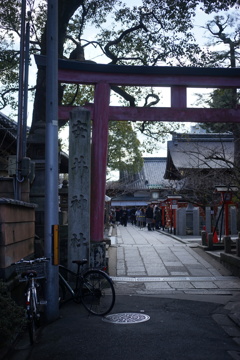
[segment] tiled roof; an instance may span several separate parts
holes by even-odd
[[[2,113],[0,111],[0,136],[2,140],[7,137],[12,140],[16,140],[17,136],[17,124],[16,122],[11,120],[6,116]]]
[[[228,134],[209,134],[174,134],[172,141],[168,142],[166,178],[169,178],[169,174],[176,170],[179,171],[186,169],[219,169],[232,167],[231,162],[233,161],[234,149],[234,144],[232,135]]]
[[[168,148],[172,158],[172,160],[176,168],[180,169],[183,168],[221,168],[226,167],[226,161],[219,159],[224,157],[227,161],[231,161],[233,158],[233,143],[216,143],[203,142],[199,143],[186,143],[177,145],[170,143]]]
[[[127,185],[128,189],[135,190],[140,189],[144,189],[167,188],[168,186],[168,181],[163,178],[165,172],[166,166],[166,160],[168,159],[161,157],[145,157],[143,158],[144,162],[143,167],[140,172],[136,175],[137,179],[135,181],[131,182]]]

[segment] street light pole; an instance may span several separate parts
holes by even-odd
[[[59,306],[58,269],[58,264],[53,262],[54,253],[53,238],[53,227],[59,224],[58,215],[58,0],[48,0],[47,33],[47,55],[46,78],[46,108],[45,163],[45,219],[44,244],[45,256],[50,258],[48,265],[46,292],[46,298],[47,302],[46,311],[46,320],[49,322],[56,320],[59,316]]]

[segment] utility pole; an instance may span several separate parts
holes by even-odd
[[[22,127],[23,125],[22,134],[23,137],[22,142],[22,156],[26,158],[27,148],[27,124],[28,96],[28,88],[29,68],[29,53],[30,33],[30,29],[31,11],[27,12],[28,18],[27,25],[26,23],[25,42],[25,53],[24,74],[24,92],[23,96],[24,100],[23,105],[23,122]]]
[[[21,27],[20,50],[19,74],[19,80],[18,103],[18,113],[17,142],[16,165],[15,187],[15,191],[14,196],[15,200],[21,200],[21,186],[22,178],[20,166],[23,156],[23,147],[22,149],[23,141],[23,118],[24,96],[24,87],[28,86],[24,82],[24,72],[25,50],[25,35],[26,13],[26,0],[22,0],[21,19]]]
[[[24,180],[24,176],[27,176],[22,171],[22,162],[24,157],[26,157],[27,126],[27,117],[28,95],[28,82],[29,60],[29,51],[30,31],[30,27],[31,13],[29,10],[28,14],[27,25],[26,22],[26,0],[22,0],[21,19],[21,32],[20,51],[19,74],[19,80],[18,103],[18,117],[17,140],[16,163],[15,190],[14,197],[17,200],[21,200],[21,184]]]
[[[54,256],[53,235],[53,227],[57,227],[59,222],[58,217],[58,131],[58,47],[58,0],[48,0],[47,31],[47,55],[46,78],[46,108],[45,163],[45,219],[44,244],[45,256],[50,259],[48,266],[47,276],[46,295],[47,304],[46,309],[46,319],[48,323],[55,320],[59,317],[59,303],[58,268],[58,263],[53,261]]]

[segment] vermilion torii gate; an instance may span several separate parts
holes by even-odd
[[[240,108],[231,109],[187,108],[187,88],[240,88],[240,68],[203,68],[181,67],[164,67],[130,66],[98,64],[68,60],[59,60],[59,66],[58,79],[60,83],[74,83],[95,85],[94,103],[84,106],[90,110],[93,122],[92,133],[91,205],[91,240],[97,242],[103,241],[104,223],[104,211],[108,136],[108,121],[156,121],[179,122],[226,122],[233,123],[240,122]],[[111,85],[158,87],[171,87],[171,107],[132,107],[110,106],[110,93]],[[59,107],[59,119],[69,119],[69,113],[73,107]],[[44,65],[44,57],[38,56],[36,59],[38,66]]]

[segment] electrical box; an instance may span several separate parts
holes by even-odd
[[[31,184],[32,184],[35,178],[35,162],[33,161],[31,161],[30,166],[30,170],[29,179]]]
[[[16,175],[16,155],[9,155],[8,158],[8,174],[9,176],[13,176]]]
[[[21,166],[20,164],[21,176],[24,177],[28,177],[30,173],[31,169],[31,162],[30,158],[26,157],[24,157],[23,159],[22,157]]]

